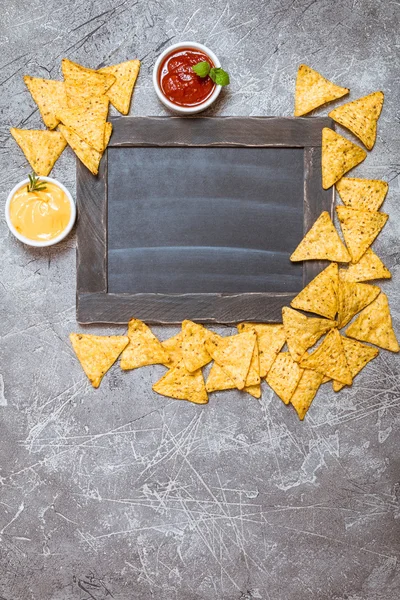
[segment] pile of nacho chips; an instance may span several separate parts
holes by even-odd
[[[49,80],[28,76],[24,76],[24,81],[38,107],[47,130],[32,130],[11,128],[10,132],[20,147],[35,173],[40,176],[47,176],[68,143],[80,160],[93,174],[97,175],[101,158],[112,134],[112,125],[107,121],[110,102],[123,115],[128,115],[133,89],[140,69],[140,61],[135,59],[97,70],[86,68],[67,59],[62,59],[62,68],[64,81]]]

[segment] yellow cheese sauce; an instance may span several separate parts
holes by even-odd
[[[29,239],[37,241],[46,241],[54,239],[65,230],[69,222],[71,215],[71,208],[69,200],[64,191],[57,185],[51,182],[42,182],[46,184],[46,189],[40,191],[28,192],[26,184],[16,191],[11,200],[10,207],[10,219],[16,230],[23,236]]]

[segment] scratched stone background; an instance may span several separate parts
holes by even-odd
[[[399,474],[400,384],[399,358],[384,351],[359,377],[352,388],[335,396],[327,384],[319,393],[303,423],[265,386],[261,402],[233,391],[213,395],[208,406],[201,407],[156,396],[150,387],[165,370],[160,365],[122,374],[115,366],[97,391],[91,388],[70,348],[67,334],[80,329],[75,322],[75,236],[54,248],[30,251],[9,235],[2,213],[7,192],[29,172],[25,159],[9,135],[9,127],[42,127],[38,111],[23,83],[23,74],[60,78],[60,59],[65,56],[94,68],[136,57],[143,63],[130,112],[137,115],[164,115],[152,89],[151,72],[156,57],[167,44],[190,39],[209,44],[231,73],[231,85],[211,112],[217,115],[291,115],[296,67],[302,60],[352,90],[352,99],[381,88],[386,95],[376,147],[354,174],[389,180],[390,190],[384,207],[391,217],[374,247],[393,273],[393,280],[383,284],[391,303],[395,326],[400,334],[400,211],[399,207],[400,139],[400,2],[380,0],[280,0],[166,1],[102,0],[2,0],[0,21],[1,201],[0,234],[0,596],[2,600],[132,600],[265,600],[396,600],[400,597],[399,554]],[[75,157],[66,149],[52,173],[75,192]],[[123,332],[123,328],[87,327],[86,332]],[[177,331],[173,328],[156,328],[163,340]]]

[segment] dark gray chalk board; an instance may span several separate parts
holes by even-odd
[[[134,148],[110,148],[108,155],[108,291],[114,293],[194,293],[299,292],[302,288],[303,265],[290,262],[289,257],[303,236],[303,190],[304,168],[303,149],[294,148]]]
[[[321,135],[323,127],[332,126],[332,120],[325,118],[275,118],[259,117],[237,118],[122,117],[113,120],[113,133],[109,147],[102,159],[98,177],[94,177],[80,162],[77,168],[78,239],[77,248],[77,316],[80,323],[125,323],[133,316],[150,323],[178,323],[187,318],[201,322],[229,324],[244,320],[275,322],[281,320],[281,310],[324,265],[319,262],[292,264],[288,258],[302,237],[323,210],[333,211],[334,190],[323,191],[321,184]]]

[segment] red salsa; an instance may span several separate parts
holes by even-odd
[[[201,104],[210,97],[216,86],[209,76],[202,78],[197,75],[192,69],[195,64],[205,61],[209,62],[210,66],[215,67],[209,56],[198,50],[190,48],[183,49],[181,48],[168,54],[160,66],[159,73],[159,82],[162,92],[169,101],[179,106],[188,107],[192,107]]]

